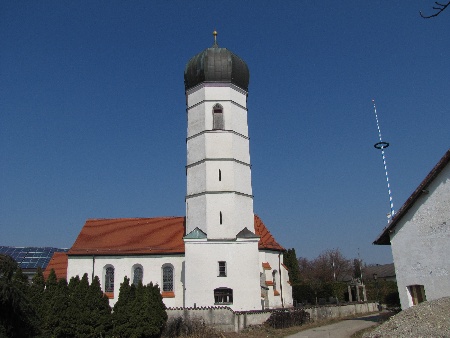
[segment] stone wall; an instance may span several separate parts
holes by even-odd
[[[275,311],[283,311],[279,309],[259,311],[236,312],[227,307],[202,307],[198,308],[173,308],[167,309],[168,319],[182,317],[186,320],[193,319],[202,319],[206,324],[215,328],[221,331],[231,331],[238,332],[243,329],[253,325],[258,325],[262,324],[269,318],[271,313]],[[318,306],[305,308],[303,309],[311,315],[311,320],[318,321],[355,315],[368,313],[377,311],[377,303],[351,303],[353,304],[322,306]]]

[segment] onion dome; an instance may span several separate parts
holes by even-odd
[[[230,82],[243,89],[248,91],[249,79],[249,72],[247,64],[239,57],[227,49],[218,46],[216,37],[218,32],[214,31],[214,42],[213,46],[204,50],[190,59],[185,68],[184,75],[185,91],[203,82]]]

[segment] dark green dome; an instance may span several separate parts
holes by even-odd
[[[226,48],[220,48],[215,42],[212,47],[204,50],[190,59],[185,68],[184,75],[185,91],[203,82],[230,82],[243,89],[248,91],[249,79],[249,72],[247,64],[240,58]]]

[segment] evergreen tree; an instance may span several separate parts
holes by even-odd
[[[167,315],[160,291],[159,286],[151,284],[144,286],[140,282],[137,287],[129,284],[129,279],[126,277],[121,285],[118,301],[114,307],[113,318],[114,324],[113,335],[117,337],[150,338],[159,337],[164,329],[167,319]]]
[[[9,337],[26,337],[35,335],[37,331],[35,326],[36,320],[36,314],[29,298],[28,287],[29,289],[28,281],[26,277],[13,259],[6,255],[0,255],[0,336]]]
[[[44,301],[45,281],[42,270],[39,266],[36,273],[33,277],[28,291],[29,293],[30,300],[36,312],[36,317],[35,326],[40,331],[42,324],[42,318],[44,318]]]
[[[108,298],[101,289],[99,277],[95,276],[90,286],[89,291],[89,311],[93,322],[92,327],[93,331],[92,332],[94,337],[103,337],[109,333],[112,328],[111,309]]]
[[[132,327],[131,321],[134,314],[131,312],[133,303],[135,296],[135,286],[133,285],[130,286],[129,279],[125,275],[123,283],[121,283],[119,291],[119,296],[118,300],[115,304],[113,310],[113,335],[116,337],[131,337]]]
[[[283,262],[287,267],[289,271],[289,280],[290,280],[292,284],[294,284],[298,283],[300,279],[299,275],[300,273],[299,266],[295,250],[293,247],[292,249],[288,249],[283,255]]]

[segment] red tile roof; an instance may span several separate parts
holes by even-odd
[[[272,269],[269,263],[268,262],[264,262],[263,261],[262,266],[264,270],[270,270]]]
[[[439,174],[447,165],[450,161],[450,148],[435,166],[406,201],[396,214],[394,216],[391,221],[383,230],[383,231],[373,243],[377,245],[390,245],[390,237],[389,235],[391,231],[406,214],[427,188]]]
[[[87,220],[74,244],[68,252],[69,255],[116,255],[139,254],[184,254],[185,251],[183,237],[185,234],[185,217],[162,217],[160,218],[131,218],[109,219],[95,219]],[[258,245],[258,249],[263,249],[280,251],[284,251],[284,248],[278,244],[259,217],[255,215],[254,222],[254,233],[260,237]]]
[[[285,251],[285,250],[281,245],[277,243],[272,235],[266,227],[260,218],[255,214],[254,220],[255,219],[254,225],[255,227],[255,234],[261,237],[261,238],[258,245],[259,249],[265,249],[279,251]]]
[[[68,252],[69,255],[90,255],[94,254],[103,255],[151,254],[171,254],[184,253],[184,244],[183,237],[185,233],[185,217],[163,217],[161,218],[132,218],[110,219],[97,219],[87,220],[74,244]]]
[[[47,279],[50,273],[51,269],[54,269],[57,279],[59,279],[63,278],[67,279],[67,272],[68,258],[67,253],[63,252],[54,252],[52,258],[51,258],[49,263],[46,268],[43,272],[44,278]]]

